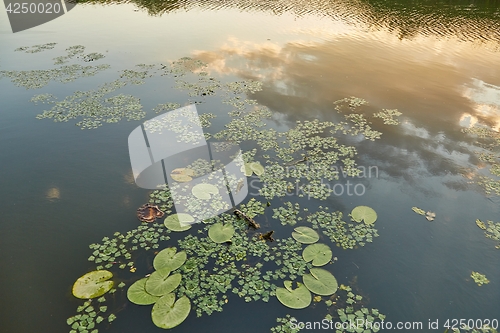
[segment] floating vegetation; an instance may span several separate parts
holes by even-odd
[[[195,197],[199,199],[208,200],[212,198],[212,195],[216,195],[219,194],[219,189],[215,186],[211,184],[196,184],[192,189],[192,193]]]
[[[160,328],[169,329],[177,326],[183,322],[187,317],[191,309],[191,304],[188,298],[184,296],[175,301],[175,294],[173,292],[179,285],[182,279],[182,274],[179,273],[171,274],[172,271],[182,266],[186,260],[186,253],[182,251],[176,254],[177,248],[167,248],[158,253],[154,261],[154,266],[157,270],[151,274],[146,278],[140,279],[130,286],[127,292],[128,299],[133,303],[139,305],[147,305],[154,304],[151,314],[153,323]]]
[[[90,90],[86,92],[78,91],[60,101],[56,101],[56,97],[48,103],[46,95],[42,95],[42,99],[47,103],[55,104],[52,108],[37,115],[37,119],[52,119],[56,122],[66,122],[72,119],[82,118],[83,119],[75,124],[82,129],[91,129],[99,127],[104,123],[116,123],[124,118],[128,120],[139,120],[145,117],[145,114],[140,103],[140,99],[133,96],[120,94],[112,97],[104,97],[114,91],[125,86],[127,82],[117,80],[110,83],[106,83],[96,90]],[[40,99],[36,96],[31,100],[36,103]]]
[[[194,219],[191,215],[183,213],[177,213],[179,214],[174,214],[167,217],[164,222],[165,226],[171,231],[180,232],[188,230],[191,228],[191,223],[193,223]]]
[[[27,53],[38,53],[46,50],[50,50],[54,48],[57,43],[48,43],[44,44],[40,44],[31,46],[20,47],[14,50],[15,51],[19,52],[19,51]]]
[[[311,268],[309,274],[303,275],[303,281],[305,286],[312,292],[318,295],[324,296],[328,296],[333,294],[337,291],[338,287],[337,281],[333,275],[328,271],[324,269],[320,268]]]
[[[261,162],[253,162],[249,163],[245,163],[244,166],[241,167],[241,171],[244,172],[245,176],[250,177],[248,176],[252,176],[253,173],[258,176],[262,175],[264,172],[265,171],[263,166],[259,163]]]
[[[311,244],[316,242],[319,240],[319,236],[316,231],[308,227],[301,226],[294,229],[292,233],[292,237],[299,242],[305,244]]]
[[[276,288],[276,296],[279,301],[284,305],[290,308],[295,309],[301,309],[305,308],[309,306],[312,300],[312,296],[308,289],[301,283],[297,282],[297,286],[294,290],[292,287],[292,281],[284,281],[285,288]]]
[[[175,294],[171,293],[163,296],[157,301],[153,307],[152,312],[152,320],[155,325],[161,328],[166,329],[170,329],[175,327],[181,324],[187,317],[191,309],[191,304],[188,298],[185,295],[176,301],[175,300]]]
[[[154,269],[159,270],[164,268],[168,268],[171,272],[177,269],[183,265],[187,259],[187,255],[185,251],[177,252],[177,247],[171,247],[164,249],[157,254],[154,259],[153,263]]]
[[[428,221],[433,221],[436,216],[436,214],[430,211],[427,211],[425,216]]]
[[[192,308],[198,317],[222,311],[229,291],[247,301],[267,301],[274,296],[287,307],[301,309],[328,296],[327,305],[331,306],[338,293],[345,291],[330,272],[320,267],[332,262],[333,250],[326,244],[317,243],[321,233],[342,249],[353,249],[372,241],[378,234],[374,227],[378,214],[368,206],[357,206],[350,213],[352,220],[344,222],[342,212],[330,212],[322,207],[310,214],[306,208],[301,211],[298,203],[287,202],[273,210],[273,217],[282,224],[294,227],[291,237],[281,238],[281,231],[254,232],[261,226],[268,227],[266,219],[261,216],[273,198],[293,195],[323,200],[329,197],[332,192],[328,183],[339,179],[339,167],[344,177],[359,177],[363,172],[356,164],[357,148],[341,143],[342,135],[361,137],[374,141],[382,134],[371,127],[370,118],[357,110],[367,102],[354,97],[335,102],[337,111],[346,111],[342,122],[300,121],[287,131],[278,132],[267,123],[274,117],[271,110],[247,96],[262,89],[262,83],[250,80],[226,83],[210,76],[205,64],[195,59],[183,58],[169,65],[138,65],[134,69],[121,71],[119,79],[102,85],[95,90],[79,91],[61,100],[50,94],[39,94],[32,101],[53,106],[36,117],[61,122],[77,119],[77,126],[90,129],[125,119],[140,120],[146,116],[138,97],[112,93],[131,84],[141,84],[157,74],[174,77],[178,88],[196,99],[196,104],[210,96],[221,95],[221,103],[231,105],[230,120],[219,133],[205,133],[201,136],[193,135],[189,125],[209,127],[215,115],[208,113],[189,119],[190,125],[181,124],[168,111],[180,108],[176,103],[159,104],[153,109],[156,113],[167,112],[166,116],[147,123],[144,130],[154,132],[173,129],[179,142],[197,143],[212,137],[221,141],[216,150],[228,150],[236,144],[256,144],[256,148],[243,152],[243,163],[237,164],[247,176],[260,180],[259,194],[267,200],[262,202],[254,198],[234,208],[234,214],[220,213],[232,209],[222,196],[228,194],[227,188],[241,190],[245,180],[231,175],[210,177],[210,183],[194,184],[194,179],[220,169],[220,162],[200,159],[166,173],[175,181],[150,193],[149,202],[138,210],[138,218],[151,224],[143,224],[124,234],[116,232],[112,238],[104,237],[101,243],[91,244],[92,255],[88,259],[97,265],[96,270],[117,268],[140,273],[142,265],[135,266],[142,254],[149,258],[162,242],[170,239],[170,232],[196,230],[179,236],[176,247],[170,245],[156,254],[153,260],[154,271],[133,283],[127,290],[127,298],[136,305],[152,305],[152,320],[156,326],[167,329],[177,326],[186,319]],[[76,310],[90,313],[69,318],[68,323],[74,331],[97,332],[95,325],[105,320],[112,323],[116,314],[103,315],[107,310],[103,304],[99,309],[88,301]],[[362,298],[349,292],[347,298],[348,306],[342,310],[347,319],[356,318],[375,319],[383,317],[376,309],[354,308]],[[27,86],[41,86],[58,77],[56,72],[30,74],[1,72],[1,76],[8,76]],[[103,57],[97,53],[86,53],[83,46],[74,46],[66,50],[67,55],[53,59],[62,69],[69,60],[96,61]],[[373,116],[382,118],[385,124],[397,124],[400,113],[395,110],[384,110]],[[81,67],[82,74],[60,74],[61,80],[73,79],[108,67]],[[291,329],[278,325],[274,332],[295,332]],[[313,227],[295,226],[304,219]],[[167,214],[163,224],[155,223],[163,214]],[[176,203],[176,212],[172,215],[173,197]],[[95,302],[105,302],[101,296]],[[186,203],[180,210],[179,202]],[[194,221],[204,222],[193,226]]]
[[[396,109],[383,109],[382,111],[374,114],[373,116],[379,118],[381,118],[386,125],[396,125],[400,124],[400,120],[394,118],[402,115],[403,114]]]
[[[134,268],[134,263],[132,257],[132,253],[140,248],[147,250],[151,249],[155,249],[159,247],[158,242],[170,239],[168,235],[170,231],[164,229],[161,224],[153,223],[148,225],[141,225],[136,229],[129,231],[125,234],[117,232],[114,234],[115,238],[104,237],[101,244],[97,243],[90,244],[89,248],[93,250],[92,255],[87,259],[98,265],[97,270],[105,268],[110,268],[116,265],[121,269],[125,269],[127,267]]]
[[[195,171],[191,169],[187,168],[177,168],[173,170],[172,170],[170,174],[171,178],[176,181],[179,182],[188,182],[192,180],[195,175]]]
[[[114,276],[111,272],[104,270],[98,270],[87,273],[81,277],[77,279],[73,286],[72,291],[73,295],[78,298],[85,299],[97,298],[103,295],[109,291],[113,288],[114,282],[109,280]]]
[[[129,288],[127,292],[127,298],[133,303],[139,305],[150,305],[156,303],[160,297],[152,295],[146,291],[145,286],[146,282],[149,278],[142,278],[132,284]]]
[[[377,215],[375,211],[371,207],[365,206],[356,206],[351,212],[350,216],[354,221],[359,222],[363,222],[368,225],[374,224],[377,219]]]
[[[93,333],[97,333],[99,331],[95,328],[97,324],[105,321],[109,323],[113,322],[117,317],[112,313],[105,313],[108,311],[108,307],[104,305],[105,297],[101,297],[97,300],[98,304],[95,304],[92,299],[87,301],[77,309],[78,314],[67,319],[67,323],[71,328],[71,333],[78,332],[83,332],[85,331]]]
[[[472,271],[471,276],[471,277],[478,286],[482,286],[483,284],[487,284],[490,282],[486,277],[485,275],[478,272]]]
[[[495,222],[488,220],[485,224],[482,220],[476,219],[476,225],[483,230],[486,237],[495,241],[499,242],[495,247],[496,249],[500,249],[500,222],[495,223]]]
[[[149,204],[145,204],[143,205],[137,209],[137,216],[140,221],[149,223],[153,222],[158,218],[160,218],[164,216],[164,212],[159,209],[158,206],[153,205]]]
[[[412,207],[412,210],[416,213],[425,217],[428,221],[432,221],[435,219],[436,215],[434,212],[428,211],[427,212],[424,210],[420,208],[416,207]]]
[[[230,241],[233,236],[235,231],[234,227],[230,224],[226,224],[224,225],[221,223],[217,223],[212,225],[209,229],[208,234],[211,240],[212,240],[216,243],[225,243]]]
[[[318,211],[309,215],[306,220],[311,223],[313,228],[322,231],[322,233],[329,237],[332,242],[336,243],[336,245],[345,249],[353,249],[357,246],[363,246],[367,243],[373,242],[373,237],[378,237],[378,233],[372,224],[346,222],[342,220],[343,213],[339,212],[327,212],[328,208],[324,208],[320,206]]]
[[[325,244],[318,243],[309,245],[305,248],[302,254],[303,257],[306,262],[311,262],[313,266],[321,266],[325,265],[332,260],[333,255],[331,250],[329,246]]]
[[[420,215],[424,215],[424,217],[426,213],[425,210],[423,210],[417,207],[412,207],[412,210],[416,213]]]
[[[488,229],[487,228],[485,224],[485,223],[478,219],[476,219],[476,225],[480,228],[484,230]]]
[[[293,204],[290,202],[283,202],[283,206],[273,209],[274,213],[272,217],[276,219],[280,220],[282,225],[290,225],[292,226],[303,219],[298,215],[300,212],[300,207],[298,203]]]
[[[271,333],[297,333],[301,330],[297,327],[298,328],[292,328],[290,323],[293,322],[291,321],[296,322],[298,320],[294,317],[292,317],[288,314],[284,317],[279,317],[275,320],[280,324],[276,326],[271,328]]]

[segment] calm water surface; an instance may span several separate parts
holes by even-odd
[[[80,4],[68,14],[50,23],[12,35],[5,12],[0,13],[0,70],[26,70],[51,68],[53,59],[71,45],[85,45],[88,52],[101,52],[107,57],[99,61],[112,67],[94,77],[82,78],[68,84],[53,82],[36,91],[14,86],[7,77],[0,80],[1,101],[0,142],[1,169],[0,204],[0,264],[0,332],[67,332],[66,318],[74,315],[79,302],[71,296],[71,287],[76,278],[90,270],[88,245],[106,236],[136,228],[135,209],[148,200],[148,192],[135,186],[131,174],[127,143],[128,134],[140,123],[123,121],[94,130],[80,130],[73,122],[61,123],[34,119],[45,107],[29,102],[36,93],[51,93],[62,99],[77,90],[89,90],[116,78],[118,71],[142,63],[167,63],[188,55],[207,62],[210,74],[226,81],[253,79],[263,82],[263,90],[249,96],[274,111],[273,121],[268,125],[281,130],[292,127],[296,120],[313,119],[336,122],[339,118],[331,103],[353,95],[367,100],[371,109],[397,109],[403,113],[401,126],[385,127],[381,140],[356,142],[361,165],[379,167],[379,178],[363,179],[367,189],[363,196],[333,196],[324,204],[346,214],[356,205],[368,205],[377,210],[379,237],[360,250],[333,250],[339,260],[330,268],[340,282],[354,286],[369,300],[368,307],[378,308],[391,321],[423,321],[452,318],[500,318],[500,254],[473,222],[477,219],[499,221],[499,199],[488,195],[469,179],[486,170],[475,154],[474,141],[460,130],[477,124],[500,130],[500,3],[496,2],[318,1],[193,2],[103,3]],[[302,321],[322,320],[325,313],[317,307],[299,311],[286,309],[273,297],[269,303],[255,302],[248,304],[233,296],[223,312],[198,318],[193,314],[175,332],[267,332],[275,323],[275,318],[290,313]],[[151,109],[159,103],[176,102],[183,105],[191,98],[175,89],[174,80],[166,79],[123,89],[127,93],[140,97],[148,119],[156,115]],[[99,328],[104,332],[161,332],[150,321],[150,307],[132,306],[119,296],[114,306],[120,309],[115,323]],[[209,99],[197,110],[215,113],[223,119],[231,107]],[[14,52],[17,47],[56,42],[56,49],[34,54]],[[437,212],[437,219],[431,224],[410,210],[413,205]],[[469,276],[474,269],[488,276],[491,283],[478,288]],[[224,122],[216,120],[213,127],[220,129]],[[274,226],[286,235],[291,230]],[[124,277],[134,282],[136,274]]]

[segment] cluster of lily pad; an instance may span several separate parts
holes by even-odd
[[[156,270],[147,277],[139,280],[130,286],[127,292],[128,299],[133,303],[139,305],[149,305],[154,304],[151,314],[152,320],[155,325],[164,329],[170,329],[179,325],[187,318],[191,309],[191,303],[188,297],[183,296],[176,300],[174,291],[179,285],[182,279],[182,274],[178,273],[170,274],[185,263],[187,258],[186,252],[182,251],[178,252],[175,247],[169,247],[159,252],[154,258],[153,265]]]
[[[486,277],[485,275],[475,271],[473,271],[472,270],[471,277],[478,286],[482,286],[483,284],[487,284],[490,282]]]
[[[321,230],[324,235],[328,236],[333,243],[344,249],[353,249],[359,246],[363,246],[367,243],[373,242],[373,238],[378,236],[378,232],[373,226],[377,218],[376,212],[372,208],[365,206],[361,206],[355,207],[351,213],[352,222],[347,222],[342,220],[343,215],[342,212],[329,212],[327,207],[320,206],[318,211],[309,215],[306,220],[311,223],[313,228],[317,230]]]

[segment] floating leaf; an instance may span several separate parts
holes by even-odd
[[[292,289],[292,281],[284,281],[285,288],[276,288],[276,296],[279,301],[284,305],[290,308],[295,309],[301,309],[305,308],[310,305],[312,300],[312,296],[308,289],[303,285],[297,281],[297,289]]]
[[[183,322],[187,317],[191,309],[191,304],[188,298],[185,295],[176,301],[175,300],[175,294],[171,293],[166,295],[165,295],[158,300],[153,307],[151,314],[153,323],[158,327],[165,329],[169,329],[177,326]]]
[[[488,229],[487,228],[485,224],[485,223],[478,219],[476,219],[476,225],[480,228],[484,230]]]
[[[163,268],[168,267],[172,271],[182,266],[187,259],[187,255],[185,251],[182,251],[177,253],[177,249],[175,247],[171,247],[163,250],[158,253],[155,257],[153,261],[153,265],[156,270],[159,270]]]
[[[211,194],[217,194],[219,193],[219,189],[215,186],[211,184],[197,184],[199,185],[195,185],[192,189],[192,194],[197,198],[206,200],[211,199]]]
[[[209,237],[216,243],[222,243],[226,242],[230,240],[234,234],[235,230],[233,226],[231,224],[227,224],[223,225],[222,223],[217,223],[213,225],[209,229],[208,233]]]
[[[171,178],[177,182],[181,182],[180,183],[184,182],[188,182],[192,180],[193,178],[190,176],[182,174],[171,174]]]
[[[334,294],[338,288],[338,284],[336,278],[328,271],[324,269],[318,268],[310,268],[310,274],[305,274],[303,277],[303,281],[306,287],[312,292],[318,295],[326,296]]]
[[[194,170],[193,170],[189,168],[179,168],[172,170],[172,171],[170,175],[175,181],[180,182],[188,182],[192,180],[195,174]]]
[[[72,291],[73,295],[78,298],[83,299],[89,299],[99,297],[109,291],[113,286],[113,281],[107,281],[113,277],[113,275],[111,272],[104,270],[96,270],[88,273],[77,279],[73,286]]]
[[[248,163],[245,163],[242,167],[241,165],[240,171],[244,173],[246,177],[248,177],[252,176],[253,172],[253,171],[251,167]]]
[[[357,206],[352,210],[351,215],[352,219],[357,222],[365,221],[363,222],[368,225],[369,225],[374,223],[377,219],[377,215],[375,211],[371,207],[365,206]]]
[[[416,213],[420,215],[424,215],[426,214],[425,211],[417,207],[412,207],[412,210]]]
[[[316,242],[319,240],[319,236],[316,231],[308,227],[304,227],[303,226],[293,229],[296,231],[292,232],[292,237],[296,240],[301,243],[307,244],[311,244]]]
[[[251,162],[253,163],[249,163],[248,165],[253,172],[258,176],[262,175],[264,172],[265,171],[263,166],[259,163],[261,162]]]
[[[171,292],[177,288],[181,281],[182,275],[178,273],[170,276],[170,269],[167,267],[153,272],[146,282],[145,285],[145,290],[152,295],[157,296],[162,296],[167,294]]]
[[[139,305],[147,305],[154,304],[160,297],[149,294],[145,289],[145,285],[148,278],[142,278],[134,283],[130,286],[127,292],[127,298],[133,303]]]
[[[312,261],[312,266],[322,266],[328,263],[332,258],[332,252],[329,246],[325,244],[318,243],[316,244],[312,244],[306,247],[302,253],[303,259],[307,262]]]
[[[165,219],[164,224],[170,230],[179,232],[188,230],[192,227],[190,223],[194,222],[194,218],[191,215],[183,213],[179,213],[177,214],[173,214],[169,216]]]

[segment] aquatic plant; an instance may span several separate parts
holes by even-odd
[[[373,116],[376,117],[381,118],[386,125],[396,125],[400,124],[400,120],[394,118],[402,115],[403,114],[396,109],[383,109],[382,111],[374,114]]]
[[[278,324],[278,325],[271,328],[271,333],[296,333],[300,331],[300,329],[298,328],[293,328],[290,324],[291,320],[296,321],[298,320],[288,314],[284,317],[279,317],[275,320]]]
[[[432,221],[435,219],[436,215],[434,212],[428,211],[427,212],[424,210],[420,208],[416,207],[412,207],[412,210],[416,213],[425,217],[428,221]]]
[[[318,211],[301,210],[298,203],[287,202],[273,209],[274,216],[281,224],[295,226],[291,238],[269,229],[268,221],[261,216],[274,198],[294,193],[299,196],[324,200],[332,193],[326,182],[339,179],[338,166],[349,177],[359,176],[361,172],[356,163],[357,148],[340,143],[342,135],[361,136],[368,140],[379,139],[381,134],[372,128],[367,116],[358,111],[367,101],[353,97],[334,103],[338,111],[348,109],[342,122],[300,121],[287,131],[279,132],[269,126],[268,121],[274,117],[270,109],[243,95],[254,93],[262,89],[262,83],[250,80],[226,83],[210,76],[205,64],[195,59],[184,58],[169,65],[141,65],[120,72],[118,79],[86,92],[79,91],[61,100],[50,94],[34,96],[33,102],[51,104],[52,108],[39,115],[39,119],[49,118],[61,123],[74,119],[81,128],[95,128],[124,119],[139,120],[146,116],[138,97],[113,93],[132,84],[143,84],[148,78],[164,75],[175,78],[177,88],[203,101],[210,96],[221,96],[221,103],[232,106],[229,123],[218,133],[206,132],[204,138],[185,135],[189,129],[184,126],[171,126],[179,136],[178,140],[195,143],[202,139],[214,138],[232,143],[220,143],[216,149],[225,150],[236,144],[256,144],[255,148],[243,152],[242,169],[247,176],[261,181],[259,192],[265,201],[252,199],[236,208],[245,219],[226,213],[210,218],[202,218],[209,208],[224,211],[230,208],[221,196],[227,194],[226,182],[235,189],[242,180],[232,176],[210,178],[210,183],[189,184],[196,178],[220,168],[220,161],[197,160],[168,172],[174,182],[150,193],[149,204],[156,206],[167,215],[163,224],[142,225],[124,234],[117,233],[89,246],[93,251],[88,260],[97,264],[96,270],[119,268],[136,272],[135,262],[140,254],[152,255],[154,249],[160,249],[160,242],[170,240],[169,232],[194,230],[179,237],[176,247],[169,246],[155,255],[153,262],[154,271],[147,277],[136,280],[127,290],[127,298],[136,305],[153,305],[152,318],[156,325],[163,328],[174,328],[187,317],[191,309],[199,316],[219,311],[228,301],[227,293],[231,291],[248,302],[261,300],[266,302],[275,295],[284,305],[294,308],[307,307],[312,301],[321,302],[324,296],[338,293],[336,278],[328,271],[320,267],[332,261],[332,251],[328,245],[317,243],[320,231],[339,247],[352,249],[371,241],[378,235],[374,225],[378,215],[372,208],[362,205],[351,211],[352,222],[342,221],[342,212],[329,212],[320,206]],[[86,302],[83,310],[92,315],[77,315],[67,320],[73,330],[98,332],[94,326],[105,319],[106,306],[101,305],[98,311],[94,305]],[[58,66],[73,60],[88,62],[102,59],[99,53],[85,53],[84,47],[76,46],[66,50],[68,54],[54,59]],[[148,123],[147,131],[160,131],[173,121],[167,117],[163,121]],[[192,120],[209,129],[215,115],[208,113]],[[180,107],[175,102],[156,105],[153,111],[163,112]],[[53,80],[59,73],[34,73],[41,76],[35,85]],[[391,117],[400,116],[393,110],[382,110],[384,123],[396,123]],[[172,212],[173,198],[185,205],[183,211]],[[30,81],[30,73],[10,73],[21,77],[19,82]],[[248,218],[261,228],[260,233],[248,228]],[[312,227],[294,225],[303,221],[304,215]],[[107,321],[111,322],[117,317],[110,312]],[[204,224],[190,225],[201,219]],[[91,72],[95,69],[84,67]]]
[[[338,285],[337,281],[333,275],[328,271],[324,269],[320,268],[311,268],[309,274],[303,275],[303,281],[305,286],[312,292],[318,295],[326,296],[334,294],[338,290]]]
[[[485,224],[482,220],[476,219],[476,225],[483,230],[484,230],[484,236],[488,238],[496,241],[499,242],[495,247],[495,248],[500,249],[500,222],[495,222],[488,220]]]
[[[342,220],[343,215],[342,212],[329,212],[327,207],[320,206],[318,211],[307,216],[307,221],[311,223],[313,228],[317,230],[321,230],[323,234],[329,237],[332,242],[336,243],[336,245],[345,249],[353,249],[357,246],[363,246],[367,243],[373,242],[373,237],[378,237],[378,233],[372,224],[347,222]]]
[[[471,276],[471,277],[478,286],[482,286],[483,284],[487,284],[490,282],[486,277],[485,275],[478,272],[472,271]]]
[[[325,244],[318,243],[309,245],[305,248],[302,254],[303,258],[306,262],[311,262],[313,266],[321,266],[325,265],[332,260],[333,255],[331,250],[329,246]]]
[[[308,289],[302,284],[298,282],[295,284],[297,285],[294,290],[292,286],[292,282],[287,280],[288,281],[284,281],[284,288],[280,287],[276,289],[276,296],[279,301],[284,305],[290,308],[295,309],[301,309],[305,308],[310,305],[312,300],[312,296]]]
[[[298,216],[300,212],[300,207],[298,203],[293,204],[290,202],[284,202],[283,205],[277,208],[273,208],[274,213],[272,217],[276,219],[280,220],[282,225],[287,225],[287,224],[292,226],[301,221],[302,217]]]
[[[371,207],[365,206],[357,206],[352,210],[350,215],[353,220],[357,222],[363,222],[368,225],[374,224],[377,219],[377,215],[375,211]]]
[[[73,286],[72,291],[73,295],[78,298],[85,299],[97,298],[101,296],[113,288],[114,282],[109,280],[114,276],[111,272],[104,270],[98,270],[87,273],[81,277],[77,279]]]

